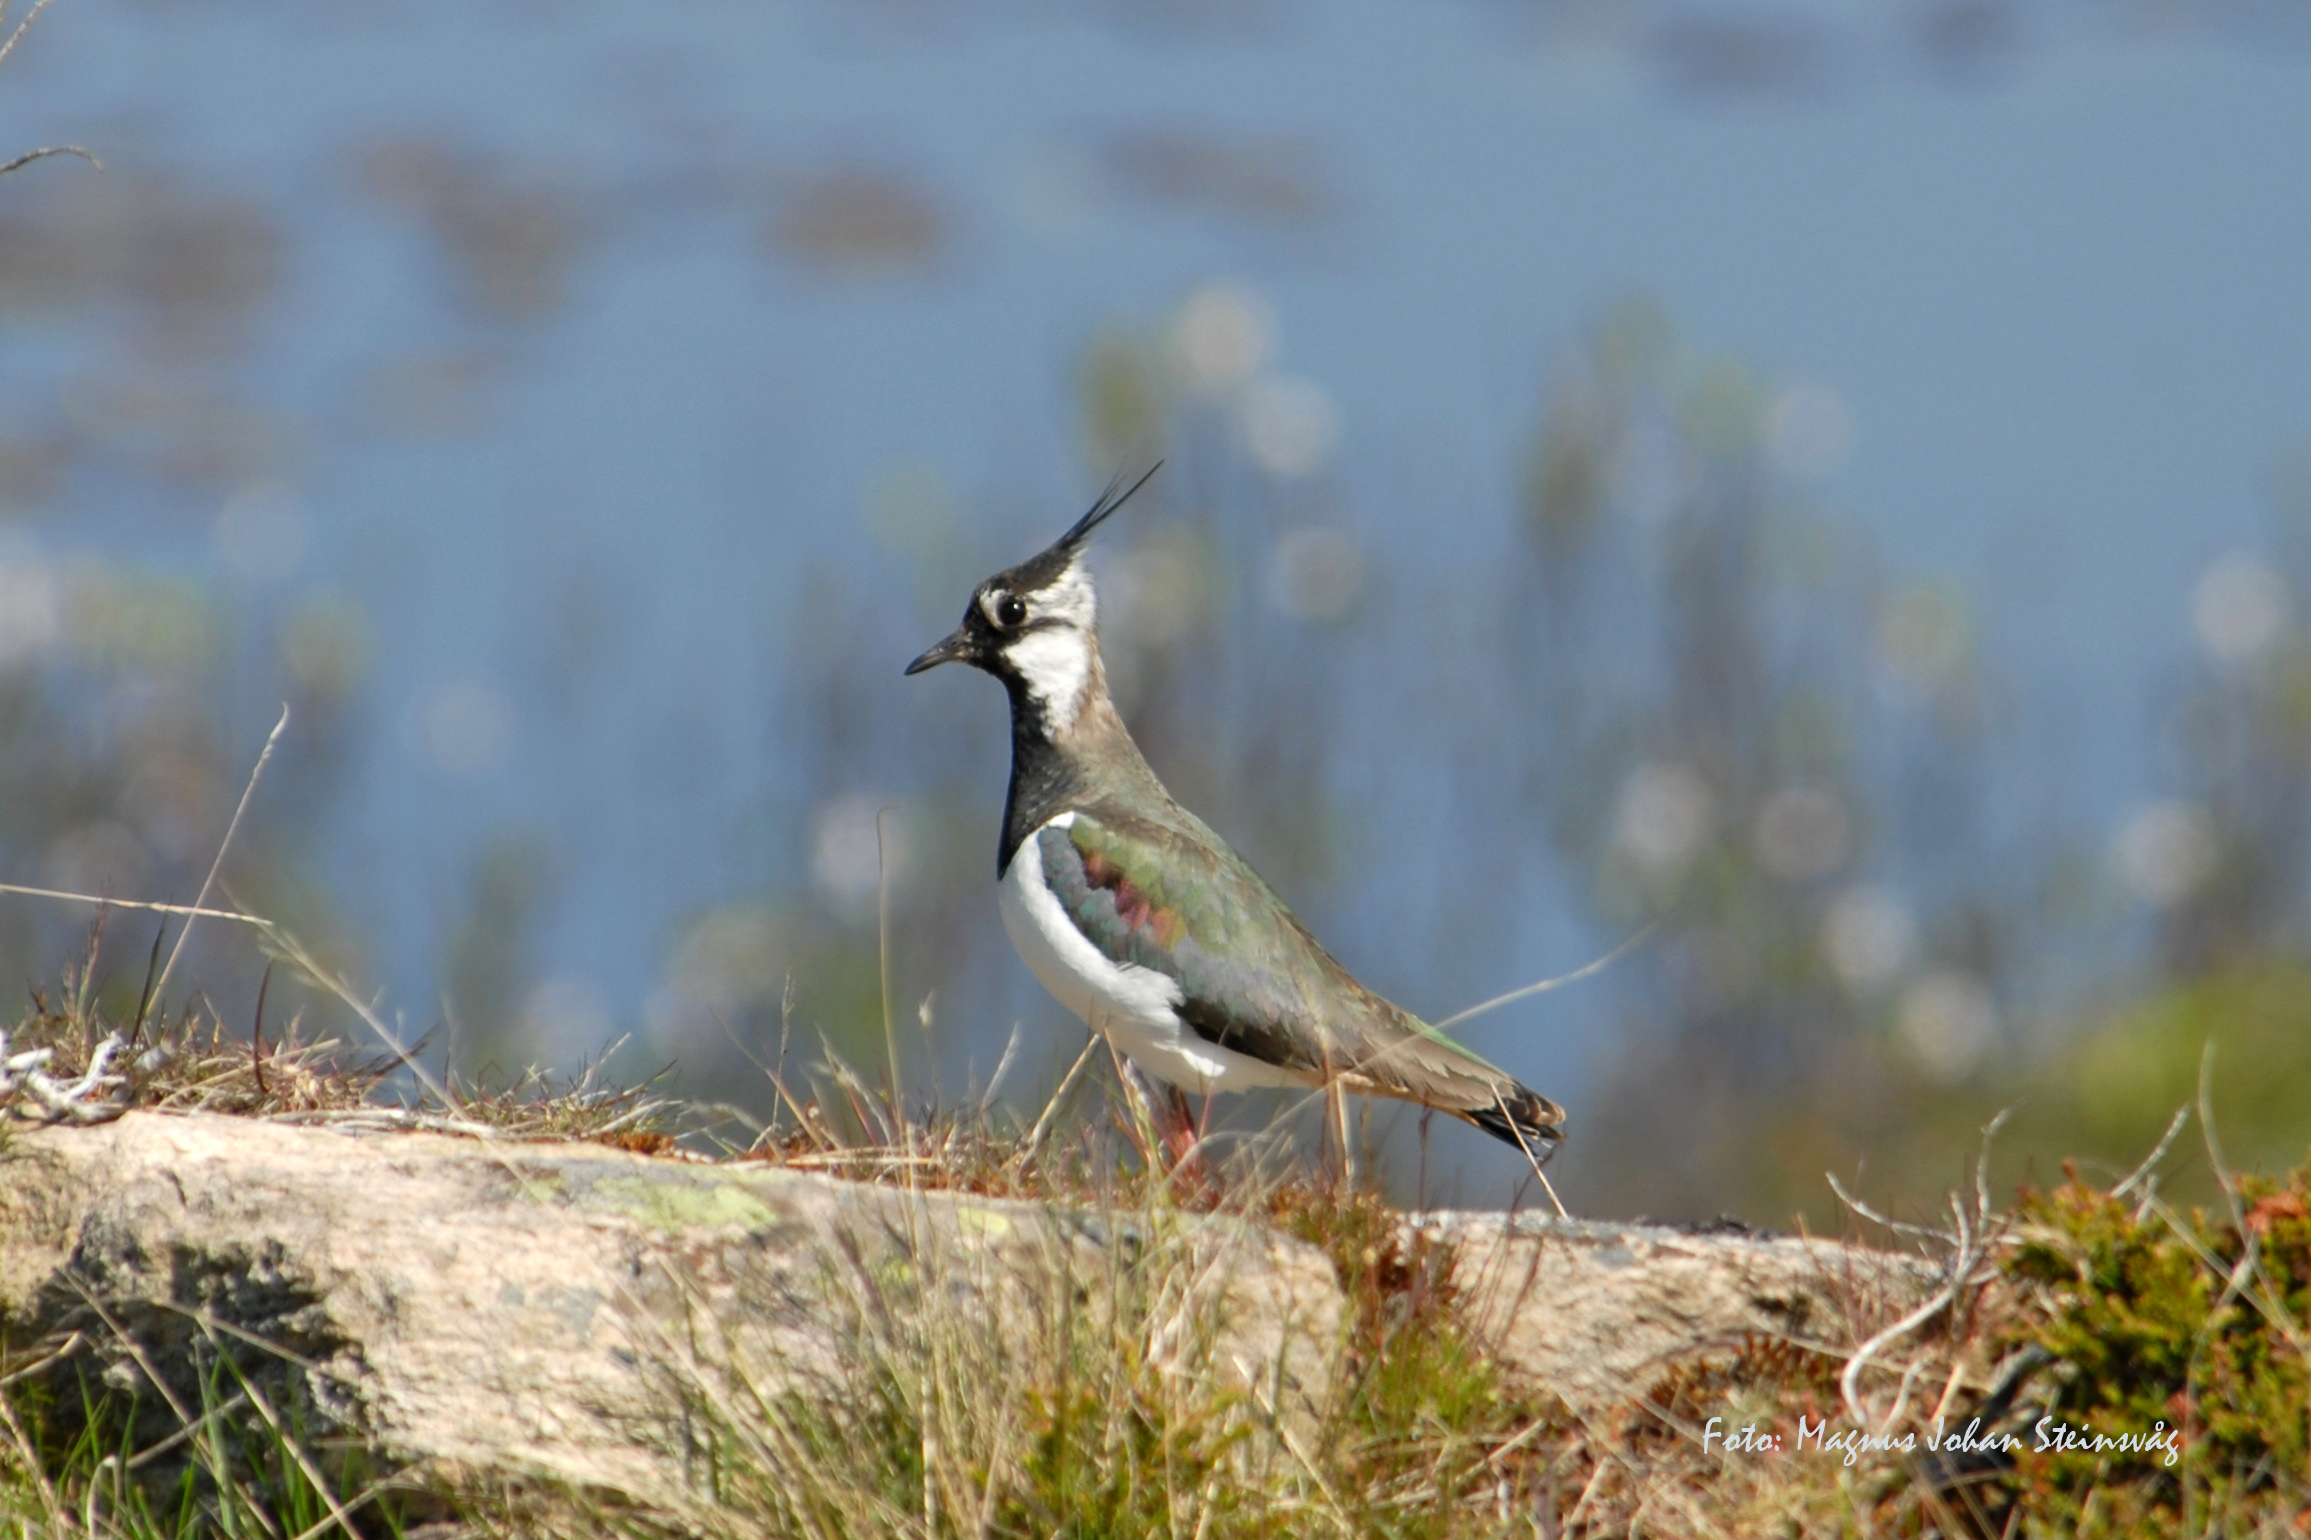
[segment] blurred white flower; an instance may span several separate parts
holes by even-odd
[[[527,994],[522,1010],[524,1029],[533,1042],[562,1049],[594,1047],[606,1042],[615,1024],[609,1000],[598,985],[582,975],[562,974],[539,981]]]
[[[428,758],[442,773],[464,777],[483,775],[499,767],[512,749],[513,718],[510,706],[495,688],[481,681],[466,678],[443,686],[423,707],[419,723],[422,742]]]
[[[2283,578],[2270,564],[2246,552],[2233,552],[2212,563],[2194,584],[2191,601],[2192,622],[2202,649],[2212,661],[2224,665],[2246,664],[2267,653],[2281,638],[2289,621],[2289,594]]]
[[[1364,589],[1365,565],[1362,547],[1354,533],[1340,528],[1314,526],[1292,530],[1278,541],[1271,576],[1271,596],[1281,609],[1298,619],[1313,623],[1336,621],[1345,617]]]
[[[2158,801],[2138,809],[2122,826],[2112,844],[2112,864],[2123,883],[2139,900],[2166,908],[2189,898],[2213,872],[2218,854],[2217,835],[2211,818],[2200,808],[2180,801]]]
[[[1215,283],[1197,289],[1182,302],[1171,325],[1170,348],[1181,376],[1192,391],[1223,393],[1249,382],[1267,358],[1274,332],[1272,312],[1257,294],[1239,284]]]
[[[1846,403],[1838,391],[1820,384],[1797,384],[1781,390],[1773,397],[1767,412],[1767,446],[1775,462],[1789,474],[1804,480],[1820,480],[1832,474],[1843,464],[1852,443],[1852,419]]]
[[[1690,937],[1690,956],[1708,990],[1722,997],[1746,997],[1762,983],[1758,949],[1734,924],[1720,923],[1698,926]]]
[[[1247,388],[1238,407],[1238,420],[1245,444],[1254,461],[1269,474],[1286,479],[1304,476],[1326,462],[1337,448],[1339,436],[1338,412],[1326,391],[1315,382],[1297,378],[1266,378]]]
[[[1822,945],[1829,964],[1850,988],[1869,988],[1890,982],[1910,960],[1917,940],[1917,927],[1910,911],[1897,894],[1882,885],[1868,884],[1848,888],[1829,906],[1822,925]]]
[[[1673,520],[1686,495],[1689,466],[1683,441],[1665,424],[1643,417],[1628,425],[1608,467],[1616,501],[1635,525],[1656,532]]]
[[[785,929],[768,909],[753,905],[737,905],[710,913],[692,925],[677,948],[670,972],[670,993],[654,996],[646,1012],[655,1030],[717,1015],[725,1019],[746,1009],[779,1000],[784,990],[788,950]]]
[[[0,666],[37,656],[57,640],[60,622],[56,580],[52,568],[29,548],[13,542],[0,547]]]
[[[278,482],[262,482],[240,489],[225,500],[211,534],[224,569],[232,578],[254,587],[280,582],[293,574],[303,559],[309,540],[308,522],[290,491]]]
[[[1122,649],[1161,646],[1177,640],[1208,615],[1213,601],[1211,559],[1203,539],[1190,524],[1176,523],[1155,527],[1140,543],[1111,556],[1100,586],[1100,616],[1103,639],[1112,639]]]
[[[829,800],[815,812],[812,822],[811,871],[821,890],[841,913],[853,918],[872,911],[887,871],[895,883],[906,858],[905,819],[888,798],[866,793],[848,793]]]
[[[1897,1030],[1928,1072],[1944,1082],[1961,1079],[1978,1064],[1997,1036],[1999,1021],[1995,1001],[1984,984],[1970,973],[1950,967],[1931,971],[1904,991],[1897,1016]]]
[[[1957,596],[1939,585],[1921,584],[1896,596],[1882,607],[1877,619],[1876,644],[1882,660],[1901,681],[1921,690],[1933,692],[1956,682],[1971,653],[1972,639],[1966,611]]]
[[[1710,833],[1713,817],[1712,798],[1706,780],[1691,766],[1673,763],[1652,763],[1638,767],[1624,783],[1618,805],[1614,839],[1648,877],[1676,876],[1698,853]]]
[[[1849,820],[1843,804],[1834,794],[1813,787],[1784,787],[1768,796],[1756,821],[1755,844],[1760,861],[1771,874],[1798,882],[1825,875],[1844,863],[1849,845]]]

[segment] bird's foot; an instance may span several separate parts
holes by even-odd
[[[1169,1158],[1167,1164],[1175,1170],[1199,1159],[1198,1145],[1202,1142],[1197,1120],[1184,1092],[1177,1087],[1167,1085],[1160,1103],[1159,1138]]]

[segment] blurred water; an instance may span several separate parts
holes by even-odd
[[[1321,485],[1411,636],[1497,543],[1550,363],[1604,306],[1647,290],[1693,339],[1770,372],[1784,468],[1874,531],[1894,568],[1952,574],[1982,598],[1994,652],[2049,707],[2035,719],[2074,805],[2107,822],[2150,789],[2141,681],[2188,649],[2191,580],[2262,527],[2270,469],[2311,427],[2311,78],[2300,43],[2236,10],[2157,27],[2064,8],[1636,9],[1359,4],[1145,5],[546,3],[384,6],[60,0],[0,75],[0,147],[75,139],[106,157],[106,180],[246,198],[280,255],[234,339],[173,353],[136,300],[13,312],[0,351],[0,400],[21,424],[68,419],[75,396],[149,378],[206,381],[263,422],[271,445],[206,478],[99,453],[19,517],[42,552],[123,552],[215,578],[250,606],[293,591],[349,595],[365,614],[374,673],[324,867],[391,996],[427,1016],[475,849],[511,828],[544,849],[553,892],[533,957],[567,1037],[638,1021],[690,916],[743,894],[809,882],[825,772],[792,664],[816,645],[867,648],[854,688],[950,733],[992,845],[1003,752],[993,691],[898,680],[898,665],[951,622],[969,580],[1047,540],[1111,467],[1083,463],[1077,367],[1104,324],[1158,325],[1197,284],[1228,277],[1273,311],[1271,454],[1338,460]],[[1395,768],[1343,792],[1363,827],[1325,908],[1336,948],[1438,1013],[1581,957],[1596,939],[1551,905],[1442,977],[1418,959],[1443,875],[1422,857],[1452,810],[1401,806],[1445,748],[1389,710],[1454,670],[1451,653],[1364,649],[1346,688],[1376,701],[1351,738]],[[1560,1039],[1471,1035],[1556,1092],[1590,1057],[1573,1008]],[[944,520],[879,540],[863,515],[909,474],[951,500]],[[0,208],[93,176],[59,161],[0,183]],[[1326,553],[1306,548],[1285,583],[1321,612]],[[254,702],[237,732],[252,751],[271,715]]]

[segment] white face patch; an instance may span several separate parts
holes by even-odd
[[[1075,720],[1090,675],[1096,602],[1089,576],[1079,559],[1054,584],[1035,594],[1022,596],[1028,604],[1031,629],[1003,646],[1003,654],[1020,675],[1031,698],[1040,706],[1052,733],[1065,733]]]

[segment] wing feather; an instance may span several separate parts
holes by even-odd
[[[1179,1015],[1206,1040],[1262,1061],[1324,1078],[1337,1074],[1354,1089],[1408,1099],[1450,1111],[1510,1142],[1554,1141],[1564,1114],[1556,1105],[1357,982],[1314,938],[1262,879],[1209,830],[1178,828],[1103,804],[1036,833],[1046,882],[1079,931],[1113,961],[1163,973],[1180,987]]]
[[[1095,815],[1079,812],[1066,826],[1050,825],[1037,834],[1046,882],[1079,931],[1111,960],[1160,972],[1180,985],[1182,1018],[1205,1039],[1273,1065],[1314,1071],[1323,1065],[1322,1044],[1311,1031],[1318,1016],[1305,979],[1294,977],[1295,950],[1278,929],[1289,913],[1250,870],[1161,825],[1110,810]]]

